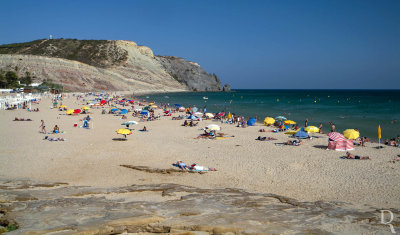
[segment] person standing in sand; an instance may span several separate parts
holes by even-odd
[[[44,120],[41,120],[41,126],[40,124],[41,132],[42,133],[46,134],[45,124]]]
[[[309,126],[308,125],[308,118],[306,118],[305,123],[305,127]]]
[[[330,122],[331,126],[331,132],[336,132],[336,128],[334,124],[335,123]]]
[[[319,133],[323,134],[323,129],[322,131],[323,126],[321,122],[319,128]]]

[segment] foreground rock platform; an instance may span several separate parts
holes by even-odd
[[[380,209],[368,207],[362,208],[347,203],[335,202],[303,202],[273,194],[250,193],[243,190],[230,188],[224,189],[203,189],[173,184],[138,185],[110,188],[100,188],[77,186],[70,186],[64,183],[37,183],[26,180],[14,180],[0,179],[0,231],[7,231],[6,227],[14,226],[19,228],[7,234],[145,234],[229,234],[375,234],[390,234],[389,226],[380,224]],[[392,223],[399,232],[399,218],[395,218]],[[392,209],[393,213],[398,215],[400,211]]]

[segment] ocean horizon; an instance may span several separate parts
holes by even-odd
[[[262,123],[265,117],[269,116],[271,117],[284,116],[288,119],[295,121],[299,126],[303,126],[307,117],[309,121],[308,125],[318,126],[322,123],[324,133],[330,132],[330,127],[329,122],[333,122],[336,126],[337,131],[342,132],[346,129],[351,129],[358,128],[361,135],[376,140],[378,139],[377,134],[379,124],[382,129],[382,139],[397,137],[400,133],[400,125],[398,121],[400,118],[400,89],[295,89],[232,89],[232,92],[193,92],[163,93],[143,95],[137,97],[142,99],[153,100],[160,103],[167,103],[171,105],[178,104],[188,107],[195,107],[208,112],[217,112],[222,111],[234,113],[247,118],[256,117],[258,122]]]

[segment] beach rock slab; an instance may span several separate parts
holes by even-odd
[[[11,181],[0,179],[0,197],[1,227],[13,223],[18,226],[17,230],[9,232],[9,234],[118,234],[126,233],[137,234],[210,234],[287,234],[383,233],[390,232],[389,227],[380,224],[380,212],[375,208],[368,207],[362,208],[348,203],[336,202],[302,202],[289,198],[273,194],[251,193],[243,190],[231,188],[221,189],[204,189],[174,184],[160,184],[138,185],[110,188],[80,187],[57,183],[35,183],[28,180]],[[392,221],[395,226],[399,225],[399,221]]]

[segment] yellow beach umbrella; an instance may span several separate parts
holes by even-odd
[[[85,110],[89,110],[90,108],[86,106],[84,106],[80,109]]]
[[[231,119],[232,117],[231,113],[229,111],[228,115],[228,119]]]
[[[288,124],[293,125],[291,124],[295,124],[297,123],[291,120],[287,120],[283,122],[285,123],[283,124]]]
[[[150,105],[150,106],[155,104],[152,102],[148,104]]]
[[[159,106],[155,105],[152,105],[149,107],[153,108],[157,108]]]
[[[68,106],[64,105],[60,105],[60,108],[66,108]]]
[[[65,114],[70,115],[74,113],[74,110],[72,109],[70,109],[65,112],[67,113]]]
[[[309,126],[304,129],[304,130],[308,132],[312,132],[316,133],[319,132],[319,128],[314,126]]]
[[[129,129],[128,129],[123,128],[119,129],[115,132],[117,132],[117,134],[128,135],[132,133]]]
[[[116,131],[118,135],[119,134],[124,135],[125,139],[127,137],[125,136],[132,134],[132,132],[128,129],[123,128],[119,129]]]
[[[291,135],[293,135],[297,133],[297,131],[287,131],[289,132],[285,132],[284,134]]]
[[[357,139],[360,135],[361,134],[357,131],[353,129],[348,129],[344,131],[343,134],[345,138],[350,139]]]
[[[275,119],[271,117],[266,117],[264,120],[264,124],[266,125],[270,125],[275,123]]]

